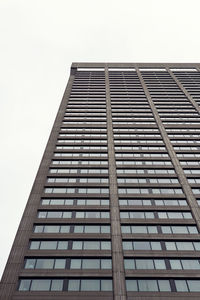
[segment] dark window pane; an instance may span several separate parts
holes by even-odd
[[[62,241],[58,242],[58,249],[60,250],[64,250],[68,249],[68,242],[66,241]]]
[[[74,241],[72,245],[72,249],[77,250],[83,249],[82,248],[82,243],[83,245],[82,241]]]
[[[57,242],[55,241],[42,241],[40,247],[40,249],[45,250],[43,249],[48,249],[46,250],[51,249],[56,249],[57,245]]]
[[[101,269],[111,269],[112,267],[112,260],[110,259],[101,259]]]
[[[176,242],[177,248],[177,249],[181,251],[185,250],[186,252],[186,250],[190,251],[194,250],[194,248],[192,242]]]
[[[55,259],[55,264],[54,268],[57,269],[65,269],[66,261],[65,259]]]
[[[56,225],[58,226],[49,225],[51,226],[46,225],[44,228],[44,232],[47,233],[58,233],[60,229],[60,226]]]
[[[38,241],[32,241],[30,245],[30,249],[34,250],[39,249],[40,245],[40,242]]]
[[[137,280],[126,280],[126,285],[127,291],[138,291]]]
[[[36,233],[42,233],[44,228],[44,226],[35,226],[34,231]]]
[[[61,218],[62,216],[62,212],[48,212],[48,218]]]
[[[109,242],[105,241],[102,241],[104,242],[101,242],[101,250],[110,250],[111,248],[111,242],[107,241]]]
[[[97,226],[93,226],[85,225],[85,232],[88,233],[100,233],[100,226],[96,225]]]
[[[182,269],[182,267],[181,263],[179,259],[173,259],[175,260],[171,259],[170,260],[171,269],[176,269],[174,270],[178,269],[176,270],[181,269]]]
[[[36,266],[35,268],[38,269],[52,269],[54,264],[54,259],[37,259]]]
[[[166,267],[164,259],[154,259],[155,269],[166,269]]]
[[[185,292],[186,291],[187,293],[188,289],[187,284],[186,285],[186,280],[175,280],[175,284],[177,292]]]
[[[183,269],[189,270],[189,269],[193,270],[194,269],[200,269],[200,266],[199,261],[194,259],[195,260],[182,260]]]
[[[83,231],[84,227],[82,226],[78,226],[77,224],[74,228],[74,233],[83,233]],[[85,232],[87,232],[86,229],[86,227],[90,227],[89,226],[85,226]]]
[[[158,287],[157,282],[156,280],[138,280],[139,290],[140,291],[158,291]]]
[[[160,242],[151,242],[151,246],[152,250],[162,250]]]
[[[88,280],[81,280],[81,291],[100,291],[100,280],[95,280],[92,279]]]
[[[163,292],[171,291],[171,288],[169,280],[158,280],[158,283],[159,289],[162,293]]]
[[[84,243],[84,250],[96,250],[100,249],[100,242],[94,241],[87,241],[85,242]]]
[[[71,259],[71,261],[70,268],[73,269],[81,269],[81,259]]]
[[[124,265],[125,269],[135,269],[135,260],[133,259],[124,259]]]
[[[123,249],[126,250],[132,250],[133,248],[132,242],[123,242]]]
[[[135,259],[136,267],[136,269],[146,269],[144,270],[149,269],[154,269],[154,267],[153,260],[151,259],[142,259],[144,260],[140,259]]]
[[[30,290],[33,291],[48,291],[50,290],[50,286],[51,280],[49,279],[33,279],[32,282]]]
[[[72,279],[71,278],[68,282],[68,291],[79,291],[80,289],[80,280]]]
[[[52,280],[51,289],[51,291],[62,291],[63,289],[63,280],[59,280],[61,279],[57,280]]]
[[[147,233],[147,229],[146,226],[131,226],[132,232],[133,233]]]
[[[126,233],[130,234],[131,233],[130,226],[121,226],[122,233]]]
[[[60,229],[60,233],[69,233],[70,229],[70,226],[66,226],[62,225]]]
[[[83,269],[100,269],[100,260],[98,259],[83,259],[82,266]]]
[[[31,280],[26,280],[24,279],[20,281],[19,290],[20,291],[29,291],[30,287]]]
[[[134,242],[134,250],[150,250],[150,243],[148,242],[141,242],[137,241],[139,242]]]
[[[189,291],[192,292],[199,292],[200,290],[200,281],[198,280],[187,280],[187,281],[189,287]]]
[[[102,279],[101,282],[101,291],[112,291],[112,280],[106,279]]]
[[[35,265],[36,259],[27,259],[25,265],[25,269],[34,269]]]

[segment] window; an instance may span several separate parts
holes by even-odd
[[[106,134],[107,130],[106,128],[91,128],[91,127],[84,129],[86,128],[76,128],[70,127],[72,128],[67,128],[63,127],[62,129],[61,127],[61,132],[82,132],[86,133],[89,132],[87,133],[94,132],[105,132]],[[81,105],[78,106],[81,107]],[[101,106],[104,107],[104,105]],[[68,107],[70,106],[69,104]],[[105,107],[106,109],[106,106]]]
[[[62,177],[60,178],[56,177],[52,177],[47,179],[47,182],[60,183],[108,183],[108,178],[78,178],[79,177],[75,178],[67,177],[68,178]]]
[[[72,245],[72,249],[75,250],[111,250],[111,242],[109,241],[73,241]]]
[[[47,193],[75,193],[75,188],[45,188],[44,192]]]
[[[61,137],[77,138],[77,137],[80,138],[78,137],[83,138],[106,138],[107,136],[106,134],[102,134],[90,133],[81,133],[77,134],[71,133],[63,134],[65,133],[61,133],[60,132],[59,137],[63,138]]]
[[[111,269],[112,265],[111,259],[71,259],[70,268],[71,269]]]
[[[109,193],[109,189],[107,188],[77,188],[77,193],[89,194],[93,193],[91,194],[100,194]]]
[[[50,173],[67,174],[76,174],[80,172],[80,174],[108,174],[108,169],[81,169],[83,168],[77,169],[73,169],[75,168],[71,169],[66,168],[64,169],[54,168],[50,168]]]
[[[128,226],[122,225],[121,228],[123,234],[131,234],[129,233],[136,234],[145,234],[150,233],[148,234],[158,233],[158,231],[157,226],[147,226],[143,225],[139,226],[140,225],[132,226]]]
[[[178,226],[168,226],[170,225],[163,226],[159,225],[155,226],[151,225],[153,226],[147,225],[149,226],[141,225],[142,226],[137,225],[131,226],[121,225],[121,229],[123,234],[139,234],[137,233],[144,234],[152,234],[156,233],[171,234],[198,234],[198,231],[196,226],[186,226],[182,225]]]
[[[170,263],[171,269],[175,269],[192,270],[199,270],[200,268],[200,261],[197,259],[169,259]]]
[[[95,206],[102,205],[109,205],[109,200],[107,199],[78,199],[77,201],[77,205],[97,205]]]
[[[146,270],[150,269],[166,269],[166,264],[164,259],[148,259],[144,258],[142,259],[124,259],[124,263],[125,269],[142,269]]]
[[[184,173],[187,174],[194,174],[199,175],[199,171],[200,173],[199,169],[184,169]]]
[[[101,139],[103,140],[99,139],[94,141],[93,139],[89,140],[91,139],[58,139],[57,142],[59,144],[76,144],[80,143],[80,144],[84,143],[87,144],[91,144],[97,142],[95,143],[107,144],[107,140],[105,139]],[[72,124],[78,124],[78,121],[77,121],[73,123],[69,123]],[[78,119],[77,116],[76,119]],[[104,119],[106,118],[101,118]]]
[[[163,241],[163,243],[162,243],[159,241],[146,241],[148,240],[142,241],[133,241],[127,240],[129,241],[123,241],[123,249],[126,250],[158,250],[177,251],[200,251],[200,242],[192,241],[187,242],[183,241],[172,241],[174,242],[168,241]]]
[[[163,199],[157,200],[155,199],[154,201],[155,205],[161,206],[165,205],[163,206],[187,206],[187,204],[186,200],[181,200],[170,198],[172,199]]]
[[[101,165],[107,165],[108,163],[108,161],[102,160],[99,161],[95,160],[89,160],[91,161],[83,160],[76,160],[78,161],[74,160],[54,160],[53,159],[52,164],[57,164],[55,165],[59,164],[63,165],[68,164],[74,164],[72,165],[82,164],[87,165],[85,164],[94,165],[92,164],[96,165],[98,164]]]
[[[143,160],[144,161],[134,160],[133,161],[127,160],[128,161],[123,160],[121,161],[117,160],[116,163],[118,165],[131,165],[129,166],[136,165],[170,165],[172,164],[171,161],[157,161],[155,160],[156,161],[151,160],[147,161]]]
[[[143,169],[144,168],[138,169],[132,169],[128,168],[130,169],[117,169],[117,174],[175,174],[175,171],[172,169],[155,169],[157,168],[151,169],[145,169],[147,168]]]
[[[123,211],[124,212],[120,212],[120,218],[144,218],[142,219],[146,218],[148,219],[155,218],[154,213],[152,212],[144,212],[140,211],[142,212],[138,211],[135,212],[131,211],[127,212]]]
[[[177,242],[179,241],[174,242],[170,242],[166,241],[165,244],[166,250],[170,250],[187,251],[195,251],[193,250],[199,251],[200,247],[200,242],[193,242],[191,241],[187,242],[183,241]]]
[[[38,214],[38,218],[72,218],[72,212],[68,211],[39,211]]]
[[[96,145],[92,146],[94,145],[90,146],[91,145],[85,146],[87,145],[77,146],[69,145],[67,146],[56,146],[56,149],[61,150],[107,150],[107,146],[100,146],[98,145],[99,146]]]
[[[107,205],[105,206],[109,205],[109,199],[64,199],[66,198],[61,199],[45,198],[46,199],[42,199],[41,202],[42,205],[75,205],[73,206],[80,205],[97,205],[95,206]]]
[[[196,188],[192,188],[193,193],[197,195],[200,195],[200,188],[194,189]]]
[[[110,279],[100,279],[102,280],[96,279],[78,279],[80,280],[74,279],[69,279],[68,287],[68,291],[112,291],[112,280]]]
[[[196,234],[198,233],[197,228],[196,226],[186,226],[182,225],[184,226],[161,226],[161,229],[162,233],[167,234]]]
[[[105,211],[67,211],[40,211],[38,214],[38,218],[76,218],[108,218],[110,217],[109,212]]]
[[[118,188],[119,195],[120,194],[153,194],[182,194],[183,192],[181,188],[148,188]]]
[[[63,289],[63,280],[61,279],[31,279],[27,280],[25,279],[21,279],[20,282],[19,287],[19,291],[62,291]]]
[[[167,184],[171,184],[169,183],[175,184],[179,183],[178,179],[174,178],[144,178],[119,178],[117,179],[118,183],[136,183],[134,184],[141,183],[156,183]]]
[[[70,188],[56,188],[52,187],[54,188],[45,188],[44,192],[47,193],[64,193],[62,194],[68,193],[72,193],[72,194],[76,193],[91,194],[91,193],[93,194],[98,193],[96,194],[109,193],[109,189],[107,188]]]
[[[20,279],[19,286],[18,290],[21,291],[112,291],[112,279],[108,278],[104,279],[91,279],[93,278],[83,279],[78,278],[70,279],[34,279],[30,278],[32,279]]]
[[[174,219],[191,219],[192,217],[192,216],[190,212],[181,212],[183,213],[179,212],[158,212],[158,218],[167,219],[165,218]]]
[[[102,240],[94,241],[77,241],[75,240],[71,242],[69,241],[63,241],[59,240],[53,241],[43,240],[39,240],[37,241],[31,241],[30,244],[30,250],[66,250],[70,249],[77,250],[110,250],[111,248],[111,242],[106,240],[107,241],[100,241]]]
[[[133,219],[137,218],[148,219],[156,218],[165,219],[191,219],[192,217],[191,213],[189,212],[161,212],[141,211],[121,211],[120,214],[120,218],[128,218]]]
[[[198,280],[174,280],[175,282],[175,284],[177,292],[199,292],[200,290],[200,281]]]
[[[33,250],[39,250],[37,249],[44,250],[67,250],[68,248],[68,241],[31,241],[30,244],[30,249]]]
[[[138,291],[151,292],[160,292],[171,291],[170,281],[169,280],[159,279],[161,280],[151,279],[137,279],[139,280],[133,279],[127,279],[126,282],[127,291],[135,291],[140,292]]]
[[[39,258],[35,259],[27,258],[25,262],[25,269],[77,269],[111,269],[112,267],[112,260],[110,259],[85,259],[65,258],[50,258],[52,259],[46,258]]]
[[[159,206],[187,206],[187,204],[186,200],[179,199],[181,200],[171,198],[169,199],[119,199],[119,202],[120,206],[144,206],[148,205]]]
[[[34,228],[34,233],[110,233],[110,226],[108,225],[36,225]]]

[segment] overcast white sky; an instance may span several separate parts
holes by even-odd
[[[1,104],[0,117],[1,139],[1,166],[0,235],[0,258],[0,275],[3,270],[23,211],[28,197],[60,102],[68,79],[71,62],[83,61],[88,62],[96,61],[101,62],[200,62],[200,0],[168,0],[164,1],[158,0],[33,0],[0,0],[0,98]]]

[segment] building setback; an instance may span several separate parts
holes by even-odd
[[[54,299],[87,300],[135,300],[200,299],[200,111],[200,64],[104,63],[73,63],[69,80],[26,207],[1,281],[0,300],[50,300]]]

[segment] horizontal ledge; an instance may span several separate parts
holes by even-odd
[[[143,68],[164,68],[168,67],[169,68],[189,68],[189,69],[193,68],[200,67],[200,63],[139,63],[141,62],[135,63],[122,63],[118,62],[108,63],[102,63],[94,62],[90,63],[86,62],[73,62],[71,66],[72,69],[81,68],[85,69],[90,69],[94,68],[94,71],[96,71],[96,69],[99,69],[99,71],[102,71],[102,69],[107,67],[110,68],[130,68],[132,69],[140,67]]]

